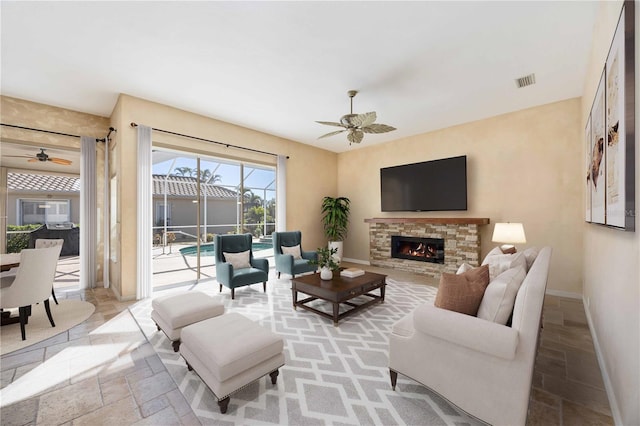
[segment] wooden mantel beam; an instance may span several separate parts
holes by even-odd
[[[389,218],[372,218],[364,219],[364,223],[417,223],[440,224],[465,224],[486,225],[490,223],[490,218],[473,218],[457,217],[443,218],[439,217],[429,218]]]

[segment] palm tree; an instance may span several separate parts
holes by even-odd
[[[179,167],[174,170],[181,176],[192,176],[194,172],[194,169],[190,167],[185,166],[183,167]]]

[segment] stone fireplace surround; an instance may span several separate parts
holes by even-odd
[[[475,266],[479,265],[480,253],[480,236],[477,227],[491,223],[489,218],[374,218],[365,220],[369,225],[370,257],[370,265],[384,267],[424,274],[438,280],[442,272],[455,273],[460,265],[465,262]],[[445,263],[441,264],[394,258],[391,257],[391,239],[392,235],[398,235],[414,237],[441,238],[445,240]]]

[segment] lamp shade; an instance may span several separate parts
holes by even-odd
[[[494,227],[494,233],[493,231],[492,241],[495,242],[510,244],[521,244],[526,243],[526,239],[524,229],[522,223],[496,223]]]

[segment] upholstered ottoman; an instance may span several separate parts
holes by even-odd
[[[227,314],[187,326],[182,331],[180,352],[187,364],[188,369],[195,371],[216,396],[221,413],[226,413],[231,394],[267,374],[270,374],[272,384],[276,384],[279,367],[284,366],[283,339],[255,322],[237,313],[227,313]]]
[[[224,313],[224,305],[212,297],[201,292],[197,291],[191,291],[173,295],[166,295],[152,300],[152,308],[151,317],[155,322],[158,329],[163,331],[171,341],[175,352],[178,352],[181,340],[181,331],[185,326],[220,315]]]

